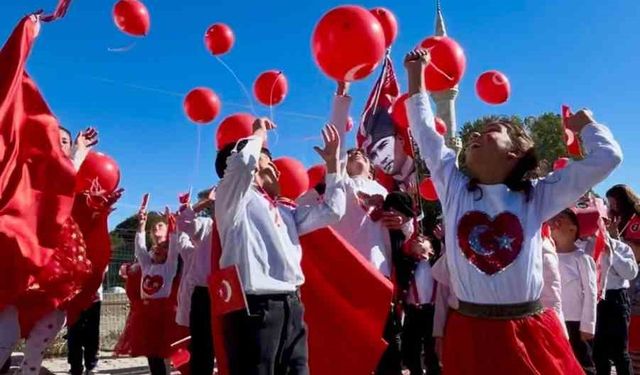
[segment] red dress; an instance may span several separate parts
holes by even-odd
[[[177,324],[175,320],[177,309],[177,292],[179,284],[179,277],[174,278],[170,297],[157,299],[142,299],[140,293],[142,273],[138,265],[130,266],[125,288],[130,301],[130,310],[124,330],[115,348],[116,355],[128,355],[134,357],[143,356],[150,357],[169,358],[175,351],[172,344],[188,336],[188,329]]]

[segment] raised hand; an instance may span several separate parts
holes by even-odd
[[[322,135],[324,143],[324,148],[314,147],[314,149],[321,157],[325,161],[327,168],[327,173],[337,173],[338,169],[339,160],[340,138],[337,128],[333,125],[329,124],[322,131]]]
[[[98,133],[96,129],[92,127],[89,127],[83,131],[79,132],[76,138],[75,142],[75,146],[77,151],[87,151],[89,150],[98,143]]]
[[[426,88],[424,80],[424,69],[430,64],[430,55],[428,49],[418,48],[411,51],[405,55],[404,65],[408,75],[408,84],[409,88],[408,93],[411,96],[417,93],[426,91]]]
[[[580,133],[585,126],[591,123],[596,123],[593,117],[593,113],[589,110],[585,108],[586,109],[582,109],[569,117],[567,120],[567,127],[571,130],[576,133]]]
[[[265,141],[267,140],[267,132],[271,130],[278,128],[272,121],[266,118],[257,118],[254,122],[252,126],[254,135],[259,136]]]
[[[167,231],[169,234],[174,233],[176,232],[177,226],[176,222],[176,218],[170,210],[168,206],[165,206],[164,217],[167,224]]]
[[[400,230],[405,223],[410,219],[396,212],[391,212],[387,211],[382,214],[381,221],[382,225],[391,230]]]
[[[347,96],[350,85],[350,83],[345,81],[338,81],[337,89],[336,94],[338,96]]]

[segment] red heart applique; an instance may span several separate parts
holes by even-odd
[[[144,292],[148,295],[153,295],[159,291],[163,287],[164,283],[163,277],[159,275],[151,276],[148,275],[143,278],[142,288]]]
[[[465,257],[482,272],[491,275],[503,270],[515,260],[521,251],[524,237],[522,226],[517,216],[509,212],[502,212],[493,219],[484,212],[472,211],[463,215],[458,224],[458,243]]]

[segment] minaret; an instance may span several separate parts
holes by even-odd
[[[436,105],[436,116],[440,117],[447,125],[448,130],[447,137],[449,141],[453,140],[456,136],[457,130],[455,106],[455,101],[458,91],[458,87],[457,84],[454,88],[437,92],[432,92],[431,96]],[[443,16],[441,10],[440,0],[436,0],[436,9],[435,32],[435,36],[445,36],[447,35]]]

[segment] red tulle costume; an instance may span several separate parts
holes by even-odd
[[[139,265],[135,264],[128,267],[125,287],[130,303],[130,309],[125,327],[115,348],[116,355],[128,355],[134,357],[144,356],[149,357],[169,358],[175,351],[172,344],[188,336],[188,328],[177,325],[175,319],[177,308],[177,293],[179,282],[179,277],[174,278],[171,296],[167,298],[155,299],[142,299],[140,293],[142,273]]]
[[[571,375],[585,374],[575,357],[569,342],[565,339],[562,326],[554,311],[550,309],[541,314],[519,319],[502,320],[498,319],[483,319],[464,316],[452,310],[447,318],[444,340],[443,374],[462,375],[466,374]]]
[[[91,264],[86,259],[83,240],[71,216],[74,195],[75,173],[72,163],[61,151],[59,139],[59,125],[34,82],[25,71],[26,61],[38,32],[39,24],[34,16],[27,16],[21,20],[0,52],[0,155],[0,310],[9,305],[17,305],[20,311],[23,336],[28,333],[32,324],[47,313],[63,304],[78,292],[79,284],[88,273]]]

